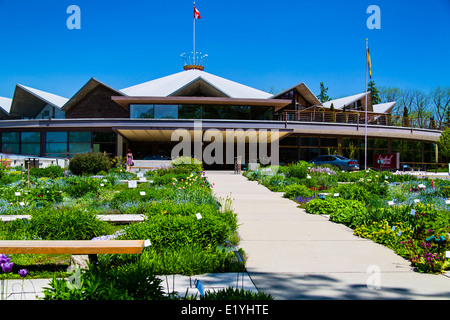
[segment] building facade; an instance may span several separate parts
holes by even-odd
[[[282,164],[303,160],[309,161],[316,156],[326,154],[339,154],[357,159],[363,167],[364,159],[365,135],[368,139],[368,167],[374,166],[374,154],[400,153],[400,162],[414,164],[429,165],[437,163],[436,144],[441,131],[430,124],[419,124],[392,116],[390,112],[395,102],[377,105],[372,105],[370,93],[363,93],[322,103],[317,98],[305,84],[301,83],[275,95],[196,69],[190,69],[130,87],[118,90],[96,79],[92,78],[69,99],[18,84],[12,99],[0,98],[0,132],[2,153],[57,158],[69,158],[78,153],[93,152],[104,152],[112,156],[124,156],[127,150],[132,149],[135,159],[153,159],[170,157],[172,149],[178,142],[172,139],[173,132],[178,129],[194,132],[196,124],[201,123],[202,131],[214,128],[224,133],[228,130],[278,130],[279,158]],[[245,163],[259,160],[249,158],[248,153],[242,159]]]

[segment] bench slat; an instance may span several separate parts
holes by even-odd
[[[0,240],[0,254],[71,254],[75,255],[88,254],[133,254],[142,252],[144,245],[144,240],[97,240],[93,241],[89,240]]]

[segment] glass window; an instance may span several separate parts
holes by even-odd
[[[300,160],[302,160],[309,161],[318,156],[319,150],[318,148],[301,148],[300,151]]]
[[[251,109],[251,119],[254,120],[273,120],[273,114],[274,112],[273,107],[257,106],[252,106]]]
[[[227,114],[226,110],[224,106],[209,105],[205,105],[204,107],[203,105],[203,111],[202,118],[205,119],[225,119],[227,118]]]
[[[198,105],[180,105],[178,111],[178,115],[179,119],[201,119],[202,117],[202,106]]]
[[[116,142],[116,137],[117,137],[115,132],[92,132],[92,141],[95,142]]]
[[[250,120],[250,107],[248,106],[226,106],[227,116],[228,119],[245,120]]]
[[[19,149],[20,133],[18,132],[3,132],[2,135],[2,144],[1,151],[4,153],[13,153],[17,154],[19,153]]]
[[[47,143],[56,142],[67,142],[67,132],[47,132],[46,137],[46,141]]]
[[[336,138],[321,138],[321,146],[324,147],[337,147],[338,145],[338,139]]]
[[[2,135],[2,143],[18,143],[20,140],[19,136],[19,132],[3,132]]]
[[[69,143],[69,153],[73,154],[74,153],[86,153],[91,151],[91,144],[90,142],[88,143]]]
[[[130,118],[154,118],[154,106],[152,105],[132,105],[134,104],[130,105]]]
[[[101,152],[101,153],[105,152],[108,154],[115,154],[116,152],[116,144],[114,143],[94,143],[93,146],[93,152]]]
[[[21,147],[21,154],[26,155],[40,156],[40,143],[23,143]]]
[[[64,156],[67,152],[67,143],[48,143],[47,142],[46,147],[47,154],[60,154],[60,156]]]
[[[8,153],[19,154],[19,143],[2,143],[2,152],[4,153]]]
[[[297,137],[293,136],[294,137],[288,137],[284,138],[279,141],[280,146],[297,146]]]
[[[154,108],[154,118],[157,119],[178,119],[178,105],[155,105]]]
[[[69,142],[91,142],[91,132],[69,132]]]
[[[300,145],[303,146],[318,146],[319,144],[319,140],[318,138],[306,137],[301,137],[300,140]]]
[[[283,163],[285,164],[294,163],[298,161],[298,155],[297,148],[280,148],[279,152],[280,164]]]
[[[22,132],[21,135],[21,142],[24,143],[31,142],[36,143],[40,143],[40,132]]]

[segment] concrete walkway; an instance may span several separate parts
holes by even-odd
[[[319,299],[450,299],[450,276],[423,274],[413,271],[408,260],[402,258],[389,249],[370,240],[354,236],[352,230],[340,224],[333,223],[323,216],[308,214],[292,201],[282,197],[282,193],[275,193],[253,181],[229,171],[209,171],[206,175],[211,182],[215,184],[213,189],[217,197],[224,198],[232,196],[234,210],[238,214],[240,243],[247,255],[247,271],[257,288],[282,300]]]

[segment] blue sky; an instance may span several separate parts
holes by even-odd
[[[280,91],[304,81],[314,93],[318,94],[321,80],[329,89],[328,94],[333,98],[364,92],[365,86],[365,39],[368,38],[372,62],[372,76],[377,85],[429,90],[439,85],[449,87],[450,61],[450,0],[409,1],[383,0],[316,1],[282,0],[274,1],[258,0],[199,0],[195,3],[203,18],[196,21],[196,49],[208,54],[205,71],[266,91],[272,88]],[[115,88],[120,89],[181,71],[183,64],[179,54],[192,51],[193,2],[185,0],[158,1],[50,0],[20,1],[0,0],[1,49],[0,54],[0,96],[12,97],[17,83],[71,98],[92,76]],[[68,5],[78,5],[81,10],[81,30],[70,30],[65,26],[70,14],[66,13]],[[369,30],[365,23],[370,16],[366,11],[371,4],[381,8],[381,29]]]

